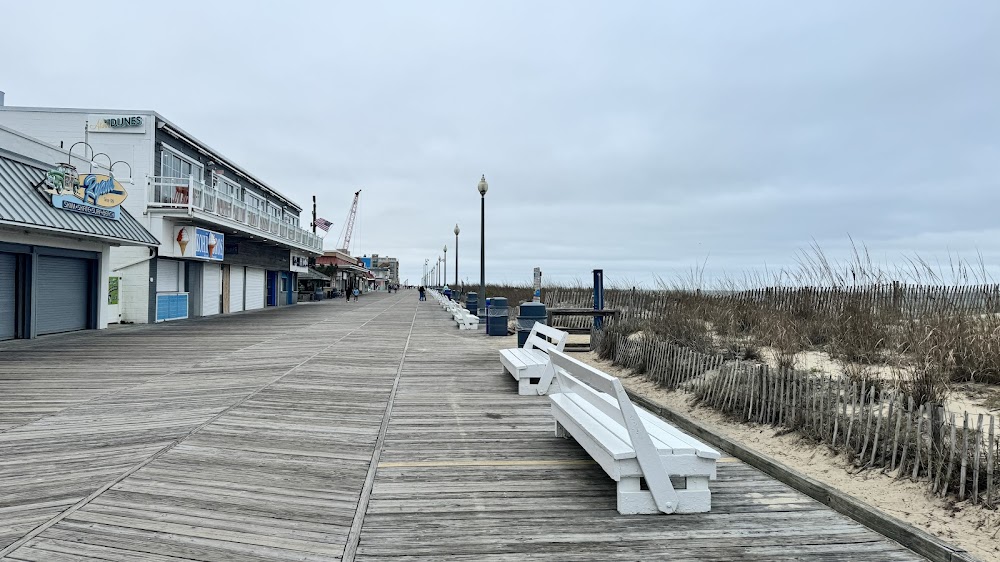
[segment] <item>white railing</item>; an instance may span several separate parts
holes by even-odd
[[[253,229],[268,233],[279,239],[322,252],[322,239],[312,233],[272,218],[251,208],[230,196],[191,178],[175,178],[158,176],[149,178],[148,187],[148,208],[179,209],[211,214],[245,225]]]

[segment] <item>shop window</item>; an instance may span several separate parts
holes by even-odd
[[[288,290],[288,278],[286,275],[282,275],[281,278],[281,289],[279,289],[283,292],[287,292]]]

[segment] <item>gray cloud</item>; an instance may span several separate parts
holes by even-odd
[[[670,279],[708,258],[710,274],[794,263],[796,250],[815,240],[835,256],[848,255],[848,234],[890,261],[905,252],[983,254],[992,267],[1000,257],[995,215],[1000,174],[1000,33],[1000,5],[981,2],[892,2],[605,3],[593,2],[516,3],[408,2],[275,4],[173,2],[169,10],[127,2],[23,3],[5,8],[5,20],[22,23],[5,29],[0,79],[8,104],[155,109],[300,202],[318,194],[321,214],[341,226],[354,189],[363,188],[360,251],[397,255],[409,280],[417,281],[424,259],[438,256],[460,222],[462,276],[478,279],[478,175],[487,174],[487,266],[490,279],[526,282],[536,264],[555,280],[587,279],[593,267],[604,267],[611,278],[650,282],[655,274]],[[75,33],[38,35],[53,13]]]

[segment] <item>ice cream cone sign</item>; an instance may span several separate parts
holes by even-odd
[[[190,235],[187,228],[182,228],[177,232],[176,240],[180,248],[181,255],[184,256],[186,253],[186,249],[191,239]]]
[[[173,257],[206,260],[221,262],[223,258],[225,243],[224,234],[191,225],[175,227],[174,236]]]

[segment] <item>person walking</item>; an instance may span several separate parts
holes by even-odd
[[[353,291],[354,301],[358,301],[359,296],[360,292],[358,288],[354,288]]]
[[[344,293],[346,301],[349,302],[350,302],[351,291],[347,288],[345,287]]]
[[[418,287],[419,297],[419,301],[425,301],[426,299],[425,293],[425,289],[422,285]]]

